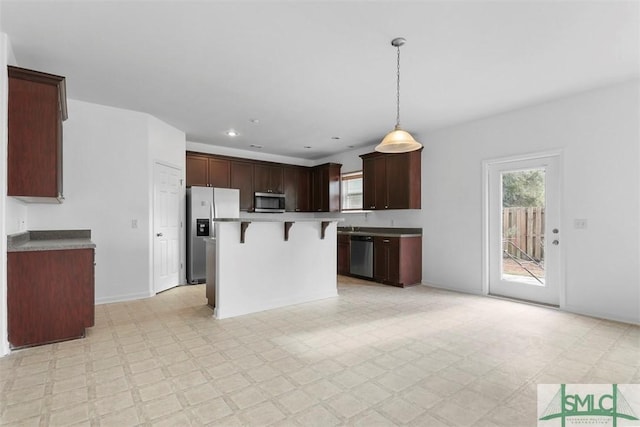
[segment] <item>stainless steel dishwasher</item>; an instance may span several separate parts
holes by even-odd
[[[351,236],[350,267],[350,274],[368,278],[373,278],[373,237],[369,236],[357,236]]]

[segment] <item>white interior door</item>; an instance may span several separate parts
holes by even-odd
[[[522,160],[494,162],[488,165],[488,241],[489,294],[496,295],[553,305],[559,305],[560,297],[560,276],[561,258],[559,161],[559,155],[553,155]]]
[[[181,226],[180,221],[180,192],[181,188],[180,179],[180,170],[163,164],[156,163],[154,167],[154,232],[153,236],[154,242],[154,291],[157,293],[179,285],[180,258],[179,239]]]

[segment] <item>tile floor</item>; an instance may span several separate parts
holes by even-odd
[[[640,327],[569,314],[541,307],[438,290],[423,286],[401,289],[340,277],[340,297],[221,321],[214,320],[205,304],[204,286],[179,287],[149,299],[96,306],[96,326],[89,330],[87,338],[17,351],[0,360],[0,425],[173,426],[205,425],[370,426],[536,426],[536,383],[640,383]]]

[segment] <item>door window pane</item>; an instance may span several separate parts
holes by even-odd
[[[544,254],[545,204],[545,169],[533,169],[529,170],[502,173],[502,279],[545,286]]]

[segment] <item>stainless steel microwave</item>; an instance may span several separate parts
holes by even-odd
[[[285,213],[285,194],[262,192],[255,192],[254,201],[254,212],[273,213]]]

